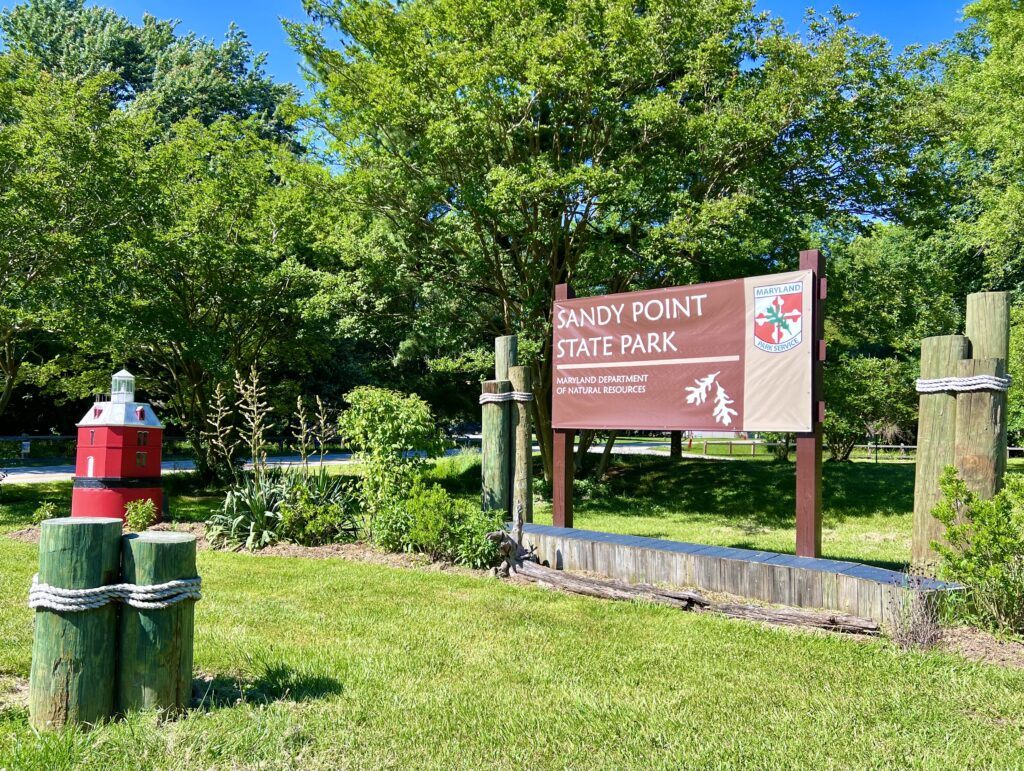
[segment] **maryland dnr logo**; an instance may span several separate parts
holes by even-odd
[[[803,281],[754,288],[754,345],[760,350],[771,353],[783,353],[796,347],[802,342],[803,320]]]

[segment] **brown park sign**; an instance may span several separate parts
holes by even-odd
[[[801,271],[689,286],[556,301],[554,307],[553,427],[558,428],[759,431],[812,431],[812,351],[814,344],[812,313],[813,271]]]

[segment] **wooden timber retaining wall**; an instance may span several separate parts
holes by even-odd
[[[726,547],[718,547],[659,539],[532,524],[525,524],[524,531],[526,546],[535,548],[540,559],[559,569],[584,570],[632,583],[668,584],[722,592],[794,607],[827,609],[885,622],[890,609],[890,602],[904,587],[906,577],[904,573],[856,563]],[[921,579],[920,589],[928,592],[957,590],[958,586],[930,579]]]

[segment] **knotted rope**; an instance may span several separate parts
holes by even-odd
[[[496,403],[502,403],[511,401],[522,402],[530,402],[535,398],[531,392],[526,392],[513,391],[502,393],[485,393],[480,395],[479,404]]]
[[[111,602],[123,602],[134,608],[142,610],[159,610],[185,600],[201,600],[201,578],[176,579],[161,584],[143,585],[124,583],[84,589],[70,589],[55,587],[39,582],[37,573],[33,578],[29,595],[28,606],[33,609],[43,609],[61,612],[76,612],[99,608]]]
[[[916,384],[917,393],[960,392],[966,392],[987,390],[996,391],[1006,391],[1012,383],[1012,378],[1008,375],[1004,377],[988,375],[979,375],[966,377],[951,377],[928,379],[917,379]]]

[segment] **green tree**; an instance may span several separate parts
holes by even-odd
[[[137,209],[142,214],[129,242],[112,259],[102,295],[78,341],[84,350],[104,352],[116,361],[132,362],[145,374],[146,391],[165,407],[186,434],[204,471],[212,464],[201,434],[206,430],[216,386],[229,384],[235,372],[247,372],[257,362],[265,372],[272,372],[284,362],[317,356],[322,326],[332,331],[331,304],[323,300],[334,281],[317,269],[315,255],[308,245],[311,212],[317,211],[312,179],[326,172],[295,157],[287,146],[262,136],[259,121],[223,117],[206,127],[192,117],[175,123],[163,140],[149,147],[140,162]]]
[[[868,437],[873,441],[894,439],[911,431],[916,417],[916,395],[913,385],[913,365],[900,359],[845,356],[826,363],[826,385],[825,389],[826,411],[824,433],[832,461],[848,461],[855,445]]]
[[[944,73],[941,127],[948,140],[943,158],[963,189],[964,198],[952,212],[949,238],[985,268],[986,288],[1018,290],[1024,285],[1024,142],[1020,128],[1024,121],[1024,15],[1019,0],[980,0],[965,7],[965,19],[970,23],[941,63]]]
[[[292,135],[293,127],[280,108],[298,97],[292,85],[276,83],[264,72],[265,55],[254,53],[245,33],[232,24],[220,46],[190,33],[179,37],[175,30],[177,22],[158,20],[147,13],[139,26],[106,7],[85,5],[85,0],[35,0],[0,12],[0,31],[8,48],[35,57],[46,70],[70,77],[88,77],[107,72],[117,77],[108,85],[119,101],[138,110],[151,110],[165,129],[178,120],[191,115],[207,125],[223,115],[258,118],[264,135],[285,139]]]
[[[108,89],[114,77],[102,74],[73,81],[41,71],[32,60],[21,54],[0,55],[0,414],[9,404],[15,388],[30,370],[47,365],[46,351],[55,337],[68,335],[79,327],[83,311],[92,303],[96,281],[109,265],[109,258],[129,236],[134,202],[131,174],[133,154],[145,135],[145,123],[112,109]]]
[[[840,14],[812,20],[806,42],[785,33],[780,25],[754,13],[749,1],[658,0],[640,5],[622,0],[476,0],[412,0],[406,3],[310,0],[311,23],[286,25],[318,88],[307,114],[318,122],[343,174],[342,206],[366,216],[352,240],[354,270],[401,298],[412,313],[409,350],[428,356],[468,350],[490,335],[517,333],[534,366],[535,416],[546,473],[551,467],[550,391],[551,383],[550,314],[554,285],[570,280],[581,294],[739,276],[790,265],[818,222],[855,230],[866,216],[899,218],[929,165],[909,162],[918,142],[918,125],[906,108],[919,86],[880,38],[858,36]]]

